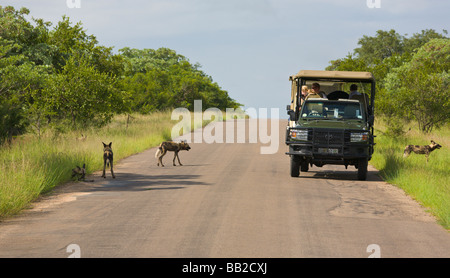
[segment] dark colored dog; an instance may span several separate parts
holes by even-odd
[[[72,169],[72,179],[75,178],[76,178],[77,181],[90,182],[94,182],[94,180],[86,180],[85,178],[86,174],[86,170],[85,165],[84,163],[82,168],[81,168],[78,166],[75,167],[77,168]]]
[[[428,162],[428,158],[431,152],[435,150],[436,149],[440,149],[442,146],[436,143],[432,140],[430,145],[421,146],[417,145],[409,145],[405,147],[403,157],[408,157],[411,152],[413,152],[417,154],[425,154],[427,162]]]
[[[74,177],[79,181],[84,180],[85,178],[86,171],[85,170],[85,165],[84,163],[82,168],[81,168],[78,166],[75,167],[77,168],[72,169],[72,174],[71,178],[73,179]]]
[[[155,154],[155,158],[158,158],[158,162],[157,164],[159,167],[160,163],[163,168],[164,166],[162,160],[163,156],[168,152],[166,151],[174,151],[173,166],[176,166],[175,162],[175,158],[179,159],[178,160],[178,164],[182,166],[178,155],[179,151],[184,150],[185,150],[189,151],[190,147],[186,141],[185,141],[178,143],[170,141],[166,141],[161,143],[158,149]]]
[[[104,150],[103,156],[104,164],[103,173],[101,177],[106,178],[105,172],[105,168],[110,166],[110,170],[113,178],[115,178],[115,176],[113,170],[113,156],[112,147],[111,149],[112,142],[110,142],[107,146],[106,144],[102,142],[104,147],[103,152]]]

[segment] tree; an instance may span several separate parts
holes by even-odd
[[[423,30],[419,33],[414,33],[410,38],[404,37],[403,44],[403,52],[412,53],[416,51],[419,48],[424,45],[428,42],[433,39],[439,39],[446,38],[447,32],[446,30],[443,30],[443,34],[441,34],[432,29],[427,29]]]
[[[377,30],[377,36],[371,37],[364,35],[358,42],[359,47],[354,50],[355,54],[360,58],[364,60],[368,65],[374,65],[379,63],[385,59],[392,56],[396,54],[402,54],[403,50],[403,37],[394,30],[392,29],[389,31]]]
[[[438,128],[449,122],[450,116],[450,51],[450,39],[433,39],[418,49],[410,61],[397,68],[393,69],[386,77],[386,84],[387,96],[392,103],[395,103],[398,109],[393,110],[399,116],[405,116],[409,119],[416,120],[419,124],[419,129],[425,133],[431,132],[434,128]]]
[[[10,142],[14,136],[24,133],[27,126],[27,122],[22,107],[22,102],[26,96],[27,88],[32,87],[24,84],[32,83],[32,79],[36,78],[36,73],[30,63],[25,62],[26,58],[22,55],[7,56],[15,49],[19,47],[18,45],[4,39],[0,38],[0,126],[0,144],[6,141]]]
[[[131,95],[133,110],[145,113],[156,110],[172,109],[178,107],[184,107],[193,110],[194,100],[199,99],[203,101],[204,108],[213,107],[225,110],[227,108],[237,108],[242,105],[229,97],[228,93],[220,88],[217,83],[213,82],[212,78],[201,71],[199,64],[192,65],[187,58],[173,50],[166,48],[160,48],[156,50],[150,49],[145,49],[141,50],[137,49],[124,48],[119,51],[124,58],[126,78],[124,79],[125,89],[129,91]]]
[[[356,55],[350,53],[344,58],[330,61],[330,66],[326,67],[326,70],[330,70],[349,71],[367,71],[369,67],[368,66],[366,62],[362,58],[356,57]]]
[[[156,50],[150,49],[133,49],[126,47],[119,50],[119,51],[126,62],[125,66],[126,68],[126,72],[131,75],[135,73],[144,73],[151,70],[155,69],[162,70],[168,70],[170,66],[172,66],[184,62],[188,62],[187,58],[182,55],[175,53],[177,52],[168,48],[160,48]]]
[[[444,57],[437,58],[439,51],[431,51],[430,46],[426,49],[425,45],[433,39],[441,39],[448,40],[446,30],[441,34],[431,29],[426,29],[409,37],[400,35],[394,30],[386,31],[378,30],[375,36],[363,36],[358,42],[359,47],[354,49],[353,53],[349,53],[347,57],[330,61],[329,70],[368,71],[373,73],[377,81],[376,108],[376,113],[386,117],[390,130],[396,134],[401,133],[403,126],[402,120],[415,120],[422,119],[420,124],[425,133],[427,129],[423,115],[414,115],[409,112],[411,107],[404,107],[403,105],[406,99],[396,99],[404,94],[391,93],[393,90],[398,92],[401,86],[405,86],[410,87],[414,84],[426,91],[435,86],[433,90],[438,91],[446,89],[445,74],[439,75],[437,69],[433,64],[437,62],[438,64],[445,60]],[[415,70],[417,74],[416,79],[407,80],[405,78],[400,85],[401,74],[408,72],[410,78]],[[413,57],[416,60],[415,65],[427,65],[420,69],[421,66],[411,67]],[[410,94],[411,98],[409,102],[416,99],[417,95]],[[434,106],[429,102],[424,101],[422,105]],[[427,72],[434,75],[420,75]],[[426,88],[426,84],[431,84],[430,88]],[[416,111],[426,111],[421,108]],[[406,66],[411,68],[406,71]],[[389,88],[387,89],[387,83],[389,83]],[[419,85],[419,81],[424,83]]]
[[[168,48],[150,49],[138,49],[122,48],[118,54],[113,53],[113,48],[100,45],[95,36],[87,33],[81,22],[74,24],[65,15],[53,28],[51,23],[40,19],[26,20],[30,10],[23,8],[18,10],[10,6],[4,8],[0,6],[0,124],[0,143],[24,132],[31,126],[40,135],[43,128],[50,126],[67,127],[62,130],[81,129],[91,126],[101,126],[109,122],[115,114],[135,111],[145,113],[152,111],[183,107],[192,108],[195,99],[202,99],[207,108],[213,106],[223,109],[228,107],[235,108],[241,106],[201,70],[199,64],[192,65],[187,58]]]
[[[119,91],[116,78],[112,77],[108,74],[99,72],[84,56],[74,55],[68,59],[60,73],[52,75],[49,80],[48,86],[43,90],[43,99],[50,107],[53,118],[65,125],[70,125],[73,129],[81,128],[85,128],[89,126],[101,126],[109,122],[113,115],[126,111],[125,100],[126,96],[124,92]]]
[[[392,29],[388,31],[378,30],[375,36],[368,36],[364,35],[358,42],[359,47],[354,49],[354,55],[364,61],[366,65],[371,66],[382,64],[385,59],[396,56],[402,56],[405,54],[410,56],[419,48],[431,40],[438,38],[446,38],[447,31],[443,29],[443,34],[441,34],[432,29],[423,30],[419,33],[415,33],[410,37],[400,35],[394,30]]]

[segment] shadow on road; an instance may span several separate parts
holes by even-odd
[[[303,171],[298,178],[311,179],[324,179],[341,180],[345,181],[346,180],[351,180],[353,181],[358,180],[357,175],[357,171],[345,170],[341,171],[327,170],[319,170],[315,171],[311,170],[305,173]],[[382,181],[382,178],[378,175],[378,171],[374,171],[368,170],[367,177],[366,181],[371,182],[377,182]]]
[[[156,190],[167,190],[182,189],[190,186],[203,185],[210,185],[207,183],[200,181],[201,177],[200,175],[191,175],[185,174],[175,175],[169,174],[149,175],[121,172],[120,174],[116,174],[116,179],[106,178],[107,179],[101,178],[99,174],[93,174],[87,179],[93,179],[93,182],[71,182],[58,186],[51,193],[43,195],[44,199],[46,196],[53,195],[73,193],[90,193],[110,191],[119,191],[124,192]]]
[[[181,189],[187,186],[204,185],[208,185],[207,183],[199,181],[201,176],[199,175],[188,175],[184,174],[178,175],[173,175],[169,174],[165,175],[146,175],[131,173],[126,173],[122,172],[116,179],[112,180],[108,180],[108,183],[101,187],[94,190],[97,191],[136,191],[145,190],[160,189]],[[150,188],[153,186],[158,186],[158,188]]]

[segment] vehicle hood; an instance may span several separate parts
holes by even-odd
[[[321,120],[317,119],[319,120],[302,120],[298,121],[295,127],[304,128],[317,128],[338,129],[349,129],[366,130],[367,128],[366,123],[358,120]]]

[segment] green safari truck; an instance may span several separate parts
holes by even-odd
[[[290,177],[298,177],[301,172],[307,172],[311,166],[321,167],[326,164],[343,165],[347,168],[350,164],[357,169],[357,176],[359,180],[366,180],[368,163],[372,156],[374,149],[374,136],[373,132],[374,116],[375,80],[371,72],[301,70],[298,74],[290,76],[291,86],[291,104],[287,106],[289,118],[289,123],[286,129],[286,144],[290,150],[286,153],[290,158]],[[302,95],[302,88],[310,91],[308,96]],[[311,92],[314,87],[317,93]]]

